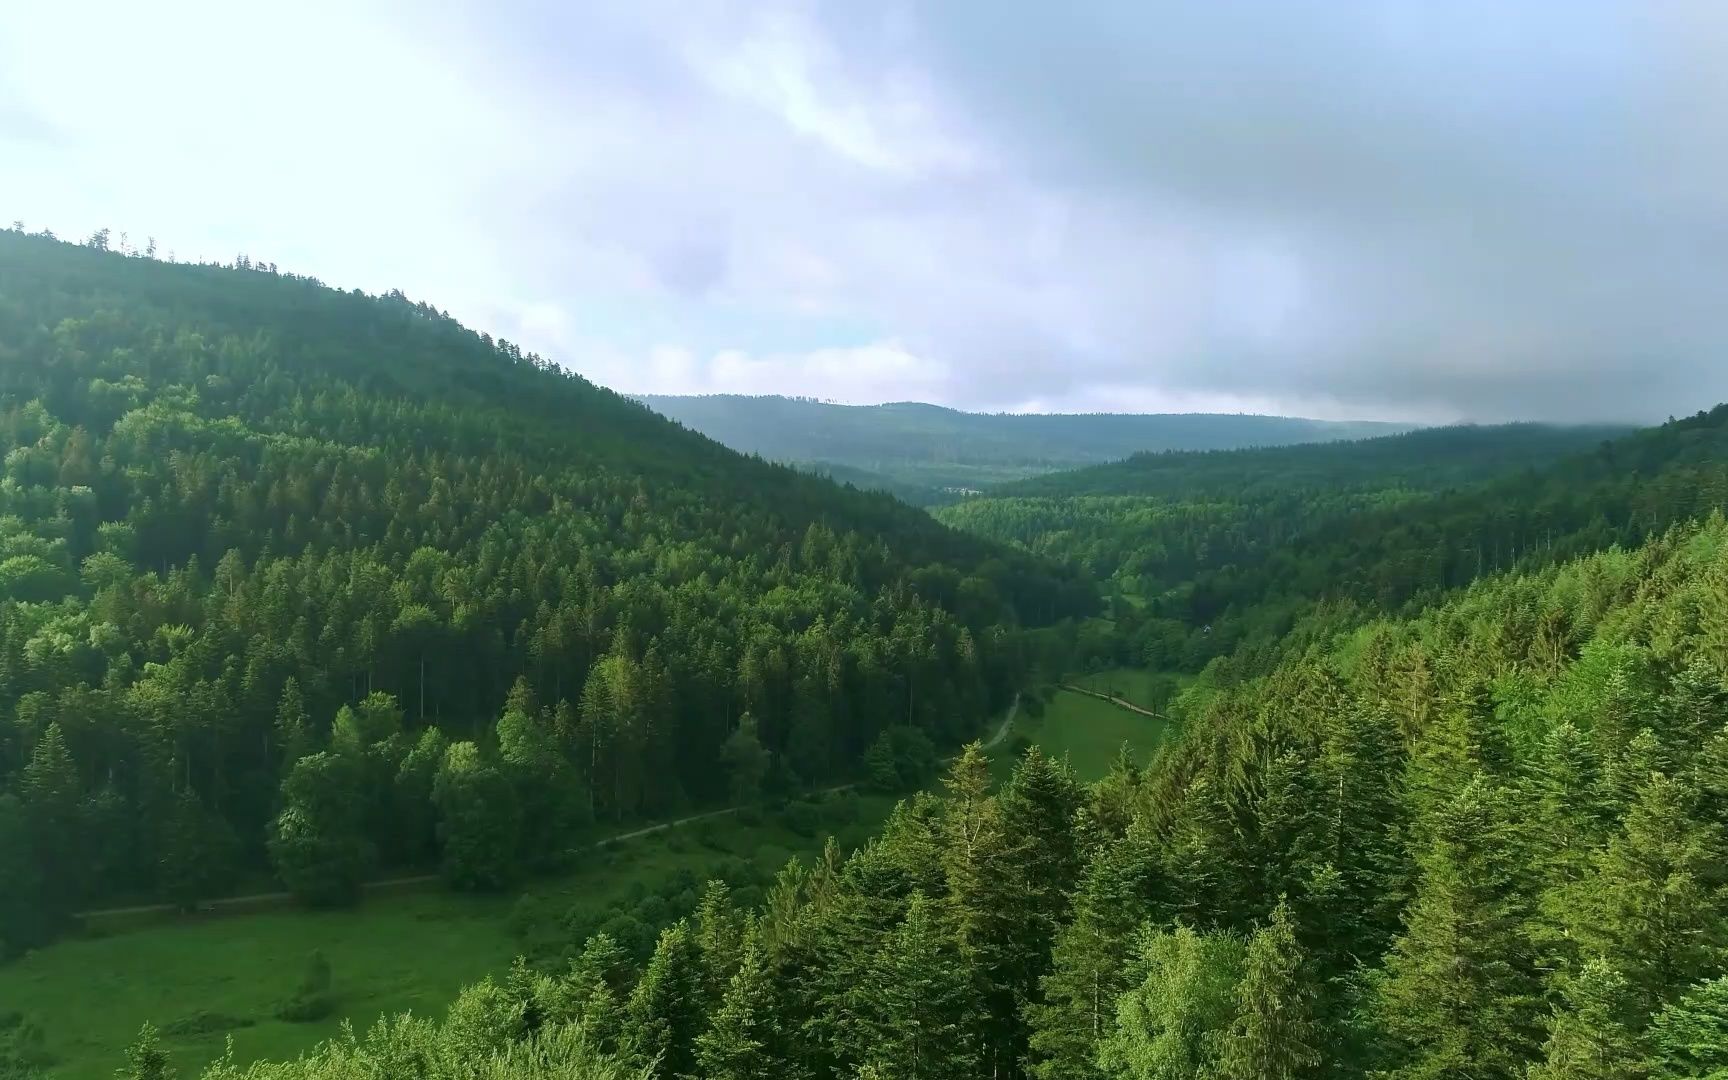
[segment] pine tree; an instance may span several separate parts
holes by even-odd
[[[1419,858],[1419,881],[1404,932],[1389,955],[1376,1009],[1377,1019],[1397,1047],[1397,1060],[1389,1075],[1402,1078],[1454,1075],[1510,1079],[1535,1052],[1538,986],[1523,928],[1530,904],[1517,890],[1519,853],[1506,822],[1506,798],[1493,784],[1478,775],[1431,818],[1429,849]]]
[[[1040,995],[1023,1009],[1030,1032],[1030,1073],[1040,1080],[1092,1080],[1100,1075],[1096,1062],[1098,1045],[1114,1026],[1118,997],[1128,986],[1125,969],[1135,929],[1151,915],[1157,856],[1155,841],[1143,824],[1135,822],[1123,837],[1100,847],[1088,865],[1074,898],[1074,920],[1059,932],[1053,946],[1051,972],[1040,981]]]
[[[1010,842],[1018,847],[1013,859],[1029,908],[1030,921],[1022,928],[1025,966],[1017,990],[1024,995],[1045,971],[1052,938],[1058,926],[1066,922],[1071,894],[1083,867],[1074,823],[1085,793],[1067,765],[1051,761],[1034,745],[1017,765],[999,797],[1003,827]]]
[[[590,938],[563,977],[549,980],[538,992],[539,1009],[549,1025],[579,1023],[597,1047],[608,1053],[615,1050],[623,1022],[623,993],[626,988],[630,965],[627,956],[615,940],[603,932]]]
[[[80,842],[80,805],[82,801],[82,783],[58,722],[52,722],[41,735],[20,778],[20,791],[42,876],[44,898],[48,901],[51,922],[70,909],[83,892],[87,875]]]
[[[944,783],[947,793],[941,824],[942,867],[947,885],[947,914],[961,954],[984,997],[985,1055],[992,1064],[1015,1060],[1021,1053],[1015,995],[1018,987],[1032,988],[1026,976],[1037,972],[1043,958],[1032,953],[1046,929],[1040,923],[1030,883],[1020,874],[1026,854],[1017,837],[1010,837],[1002,803],[990,794],[989,759],[975,741],[956,758]]]
[[[275,726],[276,743],[279,750],[281,774],[285,776],[299,759],[312,751],[313,743],[308,716],[298,681],[291,676],[285,680],[277,710]]]
[[[1289,903],[1280,901],[1267,924],[1256,931],[1248,943],[1240,980],[1235,987],[1236,1019],[1222,1047],[1220,1075],[1226,1080],[1289,1080],[1313,1074],[1323,1059],[1323,1037],[1315,1018],[1316,988],[1303,950],[1297,938]]]
[[[737,968],[732,974],[708,1030],[697,1039],[697,1057],[704,1080],[755,1080],[762,1077],[786,1076],[783,1056],[779,1051],[778,1003],[757,927],[753,921],[743,932]]]
[[[856,988],[857,1018],[848,1040],[862,1066],[875,1069],[882,1080],[972,1080],[983,1072],[982,1054],[975,1032],[981,1006],[959,954],[946,941],[935,906],[921,894],[913,894],[901,925],[893,932],[865,970],[862,984]]]
[[[1189,780],[1172,815],[1172,828],[1161,850],[1162,874],[1178,915],[1197,926],[1226,926],[1237,922],[1237,914],[1244,910],[1249,897],[1240,883],[1242,864],[1238,833],[1232,821],[1230,809],[1220,792],[1218,782],[1204,773]]]
[[[632,1060],[647,1068],[656,1080],[671,1080],[689,1075],[695,1062],[695,1043],[703,1022],[702,966],[698,950],[687,923],[680,921],[662,932],[653,955],[631,995],[626,1008],[621,1043]]]
[[[707,999],[712,1005],[718,1005],[740,963],[744,932],[743,920],[733,905],[727,883],[721,879],[709,881],[698,904],[696,915],[696,938],[704,970],[704,986]]]
[[[1636,1000],[1625,977],[1599,958],[1593,958],[1561,982],[1561,1000],[1549,1022],[1549,1033],[1542,1062],[1531,1069],[1528,1080],[1637,1080],[1647,1074],[1635,1020]]]
[[[1626,976],[1637,1006],[1636,1018],[1641,1021],[1682,988],[1718,969],[1728,943],[1728,897],[1724,897],[1724,846],[1721,827],[1695,819],[1691,810],[1694,797],[1687,785],[1655,773],[1625,818],[1621,831],[1597,857],[1594,872],[1581,889],[1574,930],[1579,942]]]
[[[727,769],[732,805],[740,806],[754,803],[761,799],[763,782],[768,772],[771,758],[760,738],[756,719],[747,712],[741,718],[738,726],[727,739],[721,750],[721,757]]]
[[[1728,1074],[1728,975],[1697,984],[1658,1013],[1651,1024],[1648,1039],[1651,1050],[1651,1075],[1658,1080],[1680,1080],[1684,1078],[1705,1078],[1716,1080]]]

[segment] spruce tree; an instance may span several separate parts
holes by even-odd
[[[1626,978],[1600,958],[1593,958],[1561,981],[1561,999],[1549,1021],[1549,1036],[1543,1050],[1543,1061],[1531,1069],[1528,1080],[1637,1080],[1646,1074],[1646,1063],[1639,1044],[1635,997]]]
[[[1019,919],[1012,927],[1014,951],[1007,958],[1005,974],[1017,1007],[1034,997],[1038,980],[1049,971],[1052,943],[1059,927],[1068,921],[1071,896],[1082,868],[1074,820],[1084,794],[1067,765],[1051,761],[1034,745],[1016,767],[998,799],[1007,842],[1014,849],[1009,861],[1014,877],[1007,887],[1014,893]]]
[[[1135,822],[1123,837],[1100,847],[1089,863],[1075,895],[1073,921],[1057,933],[1052,952],[1052,970],[1040,980],[1040,995],[1023,1008],[1030,1035],[1029,1072],[1040,1080],[1089,1080],[1102,1075],[1097,1068],[1097,1046],[1114,1026],[1118,997],[1128,987],[1124,969],[1134,942],[1133,931],[1151,915],[1157,858],[1156,842],[1143,822]]]
[[[708,1029],[696,1041],[697,1058],[704,1080],[746,1080],[786,1076],[784,1056],[780,1051],[780,1018],[776,993],[756,924],[752,921],[743,932],[737,963]]]
[[[1651,1024],[1648,1037],[1651,1056],[1651,1075],[1658,1080],[1678,1080],[1696,1078],[1715,1080],[1728,1075],[1728,975],[1697,984],[1658,1013]]]
[[[1242,976],[1235,988],[1236,1019],[1223,1045],[1219,1073],[1224,1080],[1288,1080],[1313,1075],[1324,1058],[1324,1038],[1315,1017],[1316,989],[1313,976],[1297,936],[1290,906],[1281,900],[1267,924],[1257,930],[1249,941],[1242,967]]]
[[[1640,1022],[1691,983],[1718,970],[1728,943],[1728,898],[1724,894],[1724,845],[1721,827],[1693,817],[1694,795],[1688,785],[1654,773],[1626,817],[1621,830],[1597,856],[1594,871],[1581,890],[1574,931],[1580,942],[1623,974],[1629,982]]]
[[[707,884],[698,905],[695,917],[695,932],[704,972],[704,988],[708,1001],[714,1006],[718,1005],[741,961],[744,927],[744,921],[732,903],[729,886],[722,880],[711,880]]]
[[[987,1073],[976,1032],[981,1005],[961,957],[947,940],[936,906],[919,893],[912,896],[902,923],[888,938],[864,972],[863,983],[856,988],[857,1019],[847,1039],[860,1065],[875,1069],[882,1080],[971,1080]]]
[[[1429,847],[1418,860],[1420,877],[1405,928],[1388,958],[1374,1013],[1396,1049],[1387,1074],[1400,1078],[1458,1075],[1505,1080],[1516,1075],[1535,1052],[1539,988],[1523,926],[1531,905],[1518,891],[1520,854],[1505,819],[1507,801],[1501,790],[1479,775],[1432,815]]]
[[[947,913],[959,950],[983,996],[984,1052],[993,1067],[1013,1061],[1021,1054],[1019,1023],[1015,1013],[1017,987],[1031,988],[1025,974],[1036,971],[1042,957],[1033,955],[1044,932],[1029,881],[1021,875],[1026,852],[1008,830],[1001,802],[990,794],[989,760],[975,741],[955,760],[945,781],[947,796],[941,823],[942,865],[947,886]]]
[[[702,968],[699,953],[688,924],[682,920],[662,932],[652,956],[626,1006],[621,1043],[633,1061],[644,1067],[655,1080],[674,1080],[690,1073],[695,1061],[695,1041],[703,1026]]]
[[[177,1073],[172,1067],[167,1051],[162,1048],[157,1030],[147,1022],[142,1028],[137,1038],[125,1051],[126,1064],[115,1073],[116,1080],[173,1080]]]

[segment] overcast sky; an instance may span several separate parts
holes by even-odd
[[[1655,419],[1728,400],[1728,5],[1714,0],[1385,0],[1127,2],[691,0],[272,3],[0,0],[0,216],[77,238],[104,224],[192,258],[249,254],[348,288],[401,289],[624,391],[790,393],[861,402],[914,399],[982,409],[1142,411],[1240,409],[1333,417]]]

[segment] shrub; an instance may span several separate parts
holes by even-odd
[[[334,1000],[331,991],[333,978],[331,967],[321,950],[314,950],[309,956],[306,970],[294,994],[276,1009],[276,1018],[293,1023],[315,1022],[330,1015],[334,1007]]]
[[[813,837],[821,826],[823,816],[821,811],[815,804],[805,801],[788,804],[780,815],[781,822],[788,830],[801,837]]]

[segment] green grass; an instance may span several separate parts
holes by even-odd
[[[1184,673],[1163,673],[1135,668],[1116,668],[1099,672],[1074,676],[1065,680],[1083,688],[1117,697],[1145,708],[1161,711],[1164,704],[1158,689],[1159,683],[1163,683],[1171,690],[1177,690],[1193,681],[1194,676]]]
[[[521,948],[507,926],[518,896],[466,896],[435,889],[370,897],[355,910],[329,912],[290,910],[175,919],[105,936],[64,940],[0,968],[0,1012],[19,1010],[42,1024],[55,1063],[48,1075],[59,1080],[111,1080],[126,1047],[147,1020],[160,1029],[207,1014],[219,1020],[206,1033],[167,1035],[164,1040],[183,1076],[195,1076],[232,1034],[237,1061],[291,1058],[336,1034],[345,1018],[362,1030],[380,1015],[410,1010],[422,1015],[438,1015],[462,987],[506,968]],[[652,887],[686,866],[702,875],[726,858],[745,858],[770,874],[793,855],[819,853],[827,830],[801,837],[768,818],[756,826],[716,818],[710,832],[724,851],[700,844],[696,824],[621,843],[567,876],[532,884],[536,896],[563,895],[601,906],[627,894],[638,883]],[[293,993],[313,949],[322,950],[333,968],[337,1012],[318,1023],[290,1024],[274,1019],[274,1008]],[[841,833],[873,830],[891,807],[888,798],[862,797],[857,822]]]
[[[1140,763],[1145,764],[1168,733],[1168,724],[1098,699],[1066,690],[1057,690],[1041,717],[1033,718],[1022,708],[1009,742],[1016,737],[1026,737],[1052,757],[1067,759],[1081,780],[1090,782],[1105,775],[1119,748],[1126,742]],[[998,756],[997,773],[1004,776],[1013,766],[1006,753]]]
[[[428,892],[381,899],[353,912],[278,912],[183,921],[102,938],[63,941],[0,969],[0,1001],[5,1009],[20,1009],[43,1024],[55,1063],[51,1077],[107,1079],[121,1062],[121,1052],[147,1020],[160,1028],[207,1014],[252,1022],[247,1026],[167,1038],[177,1064],[189,1075],[221,1052],[225,1035],[233,1034],[237,1058],[289,1057],[336,1033],[343,1017],[363,1024],[383,1012],[440,1010],[462,985],[510,961],[515,949],[503,922],[511,900]],[[291,1025],[272,1018],[275,1006],[293,992],[315,947],[332,961],[338,1010],[328,1021]]]

